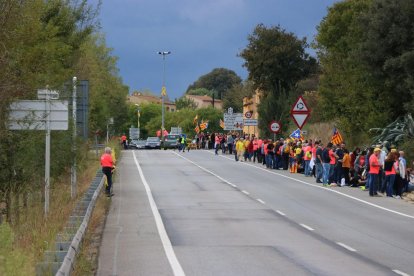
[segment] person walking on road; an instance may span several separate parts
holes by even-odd
[[[124,133],[121,137],[121,142],[123,146],[123,147],[126,151],[127,147],[127,137]]]
[[[101,163],[102,171],[105,175],[107,179],[106,193],[107,196],[109,197],[113,196],[113,194],[111,190],[112,188],[112,174],[115,167],[114,161],[112,157],[112,151],[110,147],[106,147],[104,151],[104,153],[101,157]]]
[[[245,150],[243,138],[240,138],[237,142],[236,144],[237,160],[242,161],[242,157],[244,156]]]

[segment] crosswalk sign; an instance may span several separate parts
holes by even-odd
[[[300,139],[301,137],[301,131],[299,128],[297,129],[290,134],[290,137],[296,139]]]

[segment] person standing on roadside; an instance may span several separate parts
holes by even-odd
[[[243,161],[242,158],[244,155],[245,151],[244,142],[244,138],[240,138],[237,142],[236,144],[237,160],[235,161],[241,161],[241,162]]]
[[[327,186],[329,183],[329,176],[331,169],[330,161],[331,163],[330,152],[332,147],[332,143],[328,143],[326,147],[323,150],[321,155],[323,170],[323,186]]]
[[[232,134],[230,132],[227,136],[227,144],[230,156],[232,153],[233,155],[233,150],[234,138]]]
[[[322,159],[322,152],[323,150],[321,146],[319,141],[316,141],[315,144],[315,150],[316,148],[315,155],[315,161],[314,159],[315,167],[316,179],[316,183],[322,183],[323,172]]]
[[[380,164],[378,159],[380,154],[381,150],[380,148],[375,148],[373,153],[369,158],[369,167],[370,167],[369,171],[370,175],[369,182],[369,194],[371,197],[378,196],[377,191],[378,187],[377,186],[378,178],[380,171],[381,164]]]
[[[126,137],[125,132],[121,137],[121,142],[123,146],[123,147],[126,151],[127,147],[127,135]]]
[[[104,151],[104,153],[101,157],[100,161],[101,163],[102,171],[106,177],[107,179],[106,193],[107,196],[110,197],[114,195],[111,191],[112,187],[112,173],[115,168],[114,159],[113,161],[112,155],[112,151],[110,147],[106,147]]]

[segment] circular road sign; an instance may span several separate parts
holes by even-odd
[[[279,133],[281,129],[281,123],[276,121],[272,121],[269,125],[270,131],[274,133]]]
[[[252,112],[251,111],[247,111],[245,114],[245,116],[248,120],[249,119],[252,117]]]

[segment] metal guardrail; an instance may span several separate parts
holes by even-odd
[[[102,172],[98,171],[88,190],[85,193],[81,200],[77,204],[71,215],[67,224],[62,233],[58,234],[55,245],[55,251],[46,251],[45,254],[44,262],[38,263],[36,267],[36,275],[40,276],[47,275],[56,275],[60,276],[65,275],[70,275],[72,272],[76,258],[76,254],[79,252],[81,243],[86,231],[91,215],[100,192],[104,184],[105,179]]]

